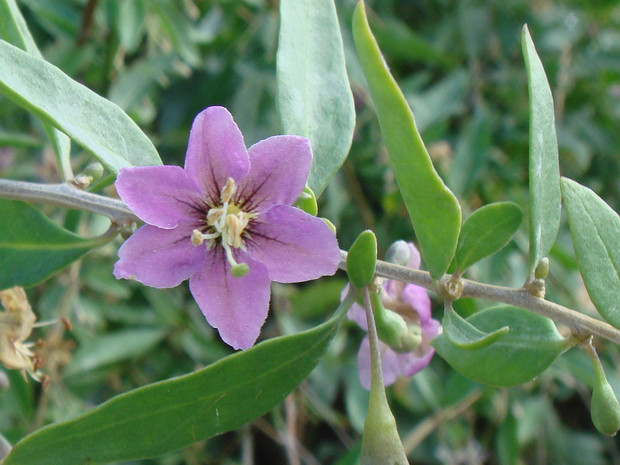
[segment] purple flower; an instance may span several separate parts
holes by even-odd
[[[335,273],[339,262],[339,248],[334,234],[325,222],[292,206],[304,188],[312,161],[311,149],[307,138],[295,136],[276,136],[260,141],[247,150],[242,135],[227,109],[220,107],[208,107],[195,118],[190,134],[184,168],[173,166],[134,167],[121,169],[116,184],[119,196],[144,223],[119,249],[119,259],[114,268],[115,277],[134,279],[150,287],[171,288],[188,279],[190,290],[210,325],[218,329],[222,339],[236,349],[245,349],[253,345],[267,316],[270,297],[270,280],[286,283],[304,281]]]
[[[398,377],[411,377],[429,364],[434,352],[429,343],[438,334],[440,326],[439,321],[431,318],[431,301],[425,288],[412,284],[407,284],[394,280],[387,280],[382,283],[381,299],[385,309],[392,311],[402,316],[409,326],[419,326],[422,338],[422,342],[418,350],[414,352],[402,353],[397,352],[379,340],[379,346],[381,354],[383,380],[386,387],[393,384]],[[359,375],[361,383],[366,389],[370,389],[370,349],[367,335],[362,342],[358,352],[358,363]],[[367,330],[366,314],[363,308],[355,302],[347,314],[349,319],[355,322],[363,329]],[[413,244],[408,243],[410,251],[408,267],[418,269],[421,261],[420,254]]]

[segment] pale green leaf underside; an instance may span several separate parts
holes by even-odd
[[[376,108],[382,135],[388,150],[390,160],[402,197],[407,208],[418,240],[423,258],[433,278],[438,279],[446,272],[454,256],[461,223],[461,211],[457,200],[436,172],[415,124],[414,117],[401,90],[390,73],[371,31],[365,14],[364,5],[361,1],[356,7],[353,18],[353,33],[356,47],[364,74],[368,82],[371,95]]]
[[[11,200],[0,199],[0,266],[0,290],[16,285],[23,286],[30,286],[40,283],[96,247],[110,240],[101,238],[84,239],[56,225],[35,208],[25,203]]]
[[[117,106],[73,80],[56,67],[42,59],[34,57],[0,39],[0,93],[51,125],[55,126],[92,153],[113,172],[125,166],[162,164],[154,145],[134,122]]]
[[[606,204],[602,199],[591,190],[567,178],[562,178],[562,196],[567,210],[570,230],[579,268],[589,295],[600,314],[610,323],[620,329],[620,218],[617,213]]]
[[[333,0],[280,0],[281,21],[277,59],[277,101],[284,133],[306,136],[310,141],[314,157],[308,184],[318,198],[329,180],[344,162],[351,144],[355,121],[355,109],[346,71],[343,47],[335,6]]]
[[[159,456],[207,438],[235,429],[267,412],[283,400],[315,368],[340,324],[344,313],[339,311],[336,316],[316,328],[294,335],[271,339],[248,350],[231,355],[205,368],[191,374],[149,385],[116,397],[78,418],[42,429],[19,441],[2,465],[92,465]]]
[[[548,254],[556,238],[559,227],[561,208],[560,180],[558,156],[558,148],[555,125],[553,98],[543,66],[538,56],[526,25],[523,30],[522,45],[528,77],[528,83],[530,110],[530,150],[529,165],[530,249],[528,271],[532,274],[538,262]]]

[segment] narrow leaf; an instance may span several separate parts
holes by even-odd
[[[284,133],[304,136],[309,139],[313,150],[314,158],[308,184],[318,198],[330,179],[344,162],[351,144],[355,121],[355,112],[352,94],[346,73],[343,47],[334,0],[280,0],[281,21],[277,59],[277,101]]]
[[[340,325],[344,312],[339,310],[334,318],[315,328],[298,334],[271,339],[245,351],[236,353],[192,374],[152,384],[118,396],[78,418],[44,428],[28,436],[17,444],[2,465],[83,465],[87,463],[92,465],[160,456],[193,443],[237,428],[271,410],[305,379],[317,364]]]
[[[528,29],[525,25],[523,29],[522,45],[528,77],[528,84],[530,108],[530,148],[529,169],[530,249],[528,271],[531,276],[539,260],[547,255],[555,240],[559,227],[561,208],[560,177],[559,173],[558,148],[555,126],[553,99],[546,75],[531,38]]]
[[[53,65],[41,59],[36,58],[0,39],[0,93],[48,123],[60,129],[94,155],[114,173],[123,166],[162,164],[158,154],[150,140],[129,117],[117,106],[73,80]]]
[[[15,0],[0,0],[0,38],[24,50],[34,57],[42,59],[42,56],[35,42],[19,9]],[[47,122],[43,122],[43,126],[53,148],[57,158],[58,164],[62,173],[65,178],[71,177],[70,158],[70,139],[63,133],[55,128]]]
[[[461,273],[477,261],[494,253],[501,249],[507,244],[518,229],[521,223],[523,214],[521,209],[517,204],[510,202],[498,202],[481,207],[469,216],[462,226],[455,258],[456,270]]]
[[[373,36],[367,21],[364,4],[360,2],[356,7],[353,18],[353,34],[361,65],[369,85],[371,95],[376,108],[382,134],[389,153],[390,161],[402,196],[409,213],[420,247],[423,258],[433,278],[438,279],[444,274],[453,259],[456,248],[461,221],[461,211],[457,200],[453,194],[445,185],[433,167],[430,157],[417,130],[412,112],[396,82],[390,73]]]
[[[606,204],[602,199],[591,190],[567,178],[562,178],[562,193],[568,216],[570,230],[579,268],[589,295],[600,314],[610,323],[620,329],[620,218],[617,213]]]
[[[469,323],[487,333],[493,332],[505,326],[509,327],[510,331],[495,343],[475,350],[463,349],[451,343],[444,333],[431,342],[439,355],[443,358],[456,370],[468,378],[493,386],[502,387],[514,386],[529,381],[541,373],[562,353],[570,347],[570,341],[562,338],[551,320],[523,309],[506,305],[491,308],[478,312],[466,319]]]
[[[112,238],[102,238],[84,239],[56,225],[35,208],[23,202],[1,199],[0,204],[0,270],[0,290],[16,285],[23,286],[30,286],[40,283],[94,248],[104,244]]]
[[[504,326],[489,333],[482,331],[463,318],[453,309],[451,305],[446,305],[445,316],[442,323],[443,333],[450,343],[460,348],[469,350],[480,349],[495,343],[509,332],[509,326]]]

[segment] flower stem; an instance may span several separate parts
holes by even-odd
[[[620,330],[604,322],[563,306],[532,295],[522,288],[518,289],[475,282],[467,279],[462,279],[463,291],[461,296],[500,302],[526,309],[551,319],[566,326],[582,335],[593,334],[616,343],[620,345]],[[376,275],[418,285],[435,292],[439,290],[428,272],[405,267],[378,260],[376,267]],[[343,270],[346,266],[346,252],[341,250],[341,262],[340,266]]]

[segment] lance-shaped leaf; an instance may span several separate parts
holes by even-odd
[[[570,340],[562,338],[551,320],[523,309],[506,305],[490,308],[476,313],[465,320],[483,332],[491,333],[505,326],[510,328],[509,332],[492,344],[485,347],[473,350],[459,347],[451,343],[444,333],[430,342],[439,355],[443,358],[456,370],[468,378],[493,386],[502,387],[513,386],[527,382],[540,374],[562,353],[571,346]]]
[[[399,188],[408,211],[420,246],[422,256],[433,278],[438,279],[444,274],[453,258],[457,243],[461,221],[461,211],[457,200],[438,175],[416,127],[413,115],[404,96],[388,69],[367,21],[364,4],[360,2],[356,7],[353,18],[353,34],[357,51],[376,109],[382,134],[389,153],[390,160]]]
[[[523,214],[521,208],[513,202],[498,202],[481,207],[469,216],[463,224],[460,235],[455,258],[456,270],[461,273],[477,261],[496,252],[501,249],[508,243],[520,226]]]
[[[125,166],[162,164],[154,145],[148,138],[122,109],[73,80],[52,64],[32,56],[0,39],[0,93],[48,123],[60,129],[94,155],[113,172]]]
[[[26,51],[34,57],[42,59],[42,56],[35,42],[19,9],[15,0],[0,0],[0,38]],[[64,134],[56,129],[47,122],[43,122],[43,126],[47,134],[56,155],[60,169],[66,179],[71,176],[70,161],[70,139]]]
[[[271,339],[245,351],[236,353],[192,374],[152,384],[115,397],[84,415],[69,421],[44,428],[26,437],[13,448],[3,465],[92,465],[160,456],[198,441],[239,428],[244,424],[265,414],[279,403],[308,376],[317,364],[340,325],[345,311],[339,311],[329,321],[313,329],[298,334]]]
[[[17,285],[26,287],[40,283],[96,247],[101,246],[113,238],[111,237],[100,237],[89,239],[82,238],[56,225],[35,208],[22,202],[0,199],[0,206],[0,273],[0,290]]]
[[[530,132],[529,179],[530,249],[528,269],[530,275],[533,275],[534,270],[540,259],[546,256],[554,243],[559,227],[561,208],[561,200],[557,137],[556,136],[553,99],[546,75],[531,38],[528,29],[524,25],[522,39],[522,45],[528,77],[528,85],[530,108]]]
[[[355,112],[352,94],[346,73],[343,47],[334,0],[280,0],[281,21],[277,59],[277,97],[282,126],[285,133],[305,136],[310,140],[314,157],[308,181],[308,185],[318,198],[329,180],[344,162],[351,144],[355,121]]]
[[[591,190],[567,178],[562,178],[562,194],[567,211],[571,235],[579,268],[589,295],[600,314],[610,323],[620,329],[620,218],[617,213],[606,204],[602,199]]]

